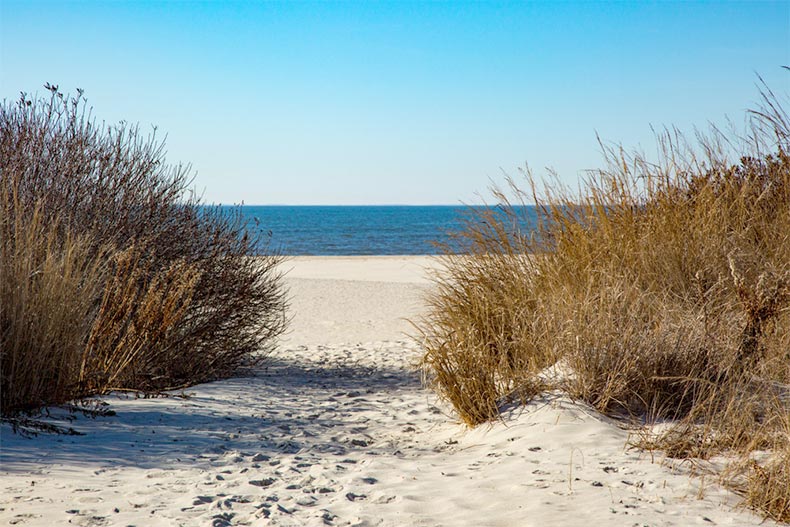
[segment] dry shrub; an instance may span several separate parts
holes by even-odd
[[[3,234],[0,245],[15,266],[3,271],[2,286],[7,295],[0,307],[0,369],[2,373],[3,413],[65,398],[32,398],[21,395],[27,382],[48,384],[50,380],[38,378],[37,361],[51,362],[68,387],[57,392],[74,396],[101,393],[109,389],[158,390],[195,383],[232,374],[238,368],[264,356],[284,326],[284,296],[276,265],[282,260],[276,253],[252,257],[264,244],[260,233],[246,231],[240,210],[228,212],[218,207],[204,207],[189,191],[189,166],[166,164],[163,145],[154,132],[145,136],[124,121],[116,125],[96,124],[81,93],[71,98],[48,84],[49,98],[22,96],[16,101],[0,104],[0,190]],[[37,328],[29,339],[6,328],[38,326],[35,317],[26,311],[30,298],[22,292],[33,287],[41,305],[39,316],[47,317],[46,287],[57,287],[57,273],[51,273],[53,283],[36,285],[41,268],[49,259],[76,258],[57,265],[74,266],[74,282],[59,305],[67,306],[66,297],[78,296],[54,327]],[[62,342],[57,331],[72,332],[62,355],[55,351],[42,354],[39,340]],[[29,364],[29,368],[7,375],[13,364]]]
[[[167,356],[172,333],[177,332],[191,303],[199,277],[197,269],[177,260],[162,272],[152,273],[149,263],[142,259],[142,251],[134,245],[113,255],[113,273],[106,282],[99,310],[89,336],[82,359],[80,383],[86,393],[102,393],[117,387],[132,386],[146,388],[152,384],[149,378],[159,365],[165,365],[187,357]]]
[[[762,108],[750,113],[750,132],[742,136],[713,130],[693,145],[670,129],[659,135],[661,150],[657,162],[618,147],[604,147],[606,168],[590,173],[580,192],[574,193],[555,183],[539,187],[527,170],[528,194],[511,181],[508,191],[493,189],[500,206],[469,223],[460,236],[462,250],[444,257],[444,268],[436,274],[430,313],[418,324],[425,346],[423,365],[426,378],[457,410],[461,419],[472,426],[495,417],[501,404],[515,393],[528,396],[542,387],[560,389],[606,413],[649,423],[668,419],[676,424],[657,435],[644,432],[640,445],[681,457],[708,457],[722,450],[743,458],[758,449],[780,452],[773,462],[751,469],[747,495],[766,496],[766,502],[749,501],[775,517],[788,499],[785,422],[790,403],[782,394],[790,384],[790,122],[772,92],[764,87]],[[531,221],[520,205],[535,201],[539,224],[533,233],[521,227]],[[731,482],[747,468],[726,473]],[[550,365],[563,376],[546,376]],[[765,494],[760,490],[784,482]]]

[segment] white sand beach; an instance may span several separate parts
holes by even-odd
[[[94,418],[54,408],[46,420],[70,427],[85,435],[71,436],[43,434],[30,439],[16,434],[4,423],[0,429],[0,525],[51,526],[324,526],[606,526],[772,525],[749,511],[737,508],[739,498],[717,486],[713,478],[689,478],[689,463],[669,467],[660,456],[628,448],[628,432],[616,423],[564,398],[547,398],[509,412],[498,422],[470,430],[459,424],[448,406],[423,387],[414,366],[421,352],[405,318],[420,315],[422,294],[430,286],[425,269],[437,267],[430,257],[301,257],[284,263],[291,295],[292,327],[268,362],[246,376],[196,386],[172,397],[143,399],[118,395],[104,398],[116,415]]]

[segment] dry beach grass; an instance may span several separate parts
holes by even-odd
[[[591,174],[579,195],[555,185],[540,189],[528,173],[529,196],[513,185],[510,193],[495,189],[495,197],[506,206],[474,220],[460,236],[466,255],[448,255],[430,299],[431,311],[419,325],[426,348],[422,366],[430,382],[470,426],[496,418],[503,404],[514,399],[526,401],[547,390],[558,389],[602,412],[647,425],[636,436],[640,447],[659,450],[674,458],[707,458],[725,452],[734,460],[719,476],[743,494],[748,505],[777,520],[790,521],[790,398],[790,121],[775,96],[765,87],[762,106],[750,114],[750,129],[744,137],[728,136],[716,129],[693,145],[675,130],[660,134],[661,153],[657,161],[616,148],[605,149],[607,168]],[[537,234],[521,232],[510,202],[523,203],[527,197],[536,200],[540,220]],[[669,420],[673,426],[651,428],[652,424]]]

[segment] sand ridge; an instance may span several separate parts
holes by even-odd
[[[166,526],[177,525],[498,526],[620,526],[759,525],[762,518],[735,508],[737,497],[712,484],[688,477],[688,465],[669,468],[647,453],[627,448],[628,431],[584,406],[552,395],[508,412],[501,421],[469,430],[457,423],[448,407],[423,387],[414,366],[421,355],[418,343],[404,336],[405,315],[419,314],[427,282],[407,257],[382,264],[411,270],[389,283],[384,269],[365,274],[365,261],[360,259],[331,273],[327,270],[340,260],[314,259],[292,260],[295,269],[285,278],[293,294],[294,328],[268,362],[246,376],[188,388],[188,398],[138,399],[116,395],[105,399],[117,415],[94,419],[53,409],[51,421],[71,426],[85,436],[44,435],[31,439],[12,434],[7,424],[0,428],[0,525]],[[370,277],[379,272],[378,280],[353,280],[354,274]]]

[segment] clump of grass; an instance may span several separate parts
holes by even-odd
[[[116,125],[97,124],[80,90],[73,98],[48,85],[49,97],[22,97],[0,104],[0,309],[0,373],[3,416],[23,409],[120,388],[146,391],[167,389],[229,375],[240,367],[264,356],[284,327],[284,296],[276,265],[282,260],[275,252],[252,258],[263,245],[260,233],[247,232],[239,210],[227,212],[218,207],[204,207],[189,191],[189,166],[166,163],[163,142],[123,122]]]
[[[527,170],[528,193],[511,181],[508,191],[493,189],[500,207],[469,223],[460,236],[462,251],[447,255],[430,297],[431,312],[418,324],[425,346],[423,365],[426,378],[470,426],[496,417],[502,402],[516,394],[525,399],[543,389],[558,389],[607,413],[650,423],[668,419],[676,424],[658,435],[644,434],[640,445],[683,457],[708,457],[723,450],[742,458],[759,448],[784,452],[787,442],[780,428],[790,404],[778,394],[790,386],[790,237],[790,121],[774,95],[764,87],[762,108],[750,113],[750,132],[744,137],[713,130],[694,145],[671,129],[659,135],[661,150],[657,161],[619,148],[604,148],[606,168],[590,173],[580,192],[574,194],[555,182],[540,187]],[[763,488],[786,482],[786,459],[782,455],[750,472],[749,501],[772,516],[786,518],[779,511],[790,495],[787,483],[765,494]],[[538,215],[537,229],[531,233],[519,227],[530,221],[519,206],[534,200]]]
[[[8,202],[10,196],[2,195],[4,206],[0,206],[0,221],[2,240],[0,247],[0,371],[3,414],[15,410],[29,410],[47,403],[62,403],[73,397],[79,376],[79,365],[85,350],[85,338],[96,315],[95,298],[101,294],[101,284],[106,271],[103,254],[92,249],[91,240],[68,233],[62,237],[58,234],[58,226],[44,221],[40,207],[35,207],[27,218],[9,217]]]
[[[749,506],[762,511],[774,520],[782,522],[790,522],[790,497],[787,490],[790,486],[790,449],[786,449],[775,454],[768,462],[762,465],[755,462],[749,466],[749,477],[746,489],[746,502]]]
[[[482,245],[497,238],[481,238],[476,241],[476,255],[447,255],[443,272],[436,277],[434,293],[429,297],[430,313],[422,325],[426,353],[423,360],[424,371],[432,385],[453,404],[463,420],[472,425],[495,418],[502,403],[515,399],[525,401],[541,391],[545,383],[535,375],[540,369],[553,363],[555,356],[552,350],[538,347],[529,336],[543,331],[542,321],[528,315],[528,310],[538,308],[529,282],[537,275],[532,255],[515,253],[503,237],[502,253],[491,251]],[[502,227],[494,221],[482,225]]]

